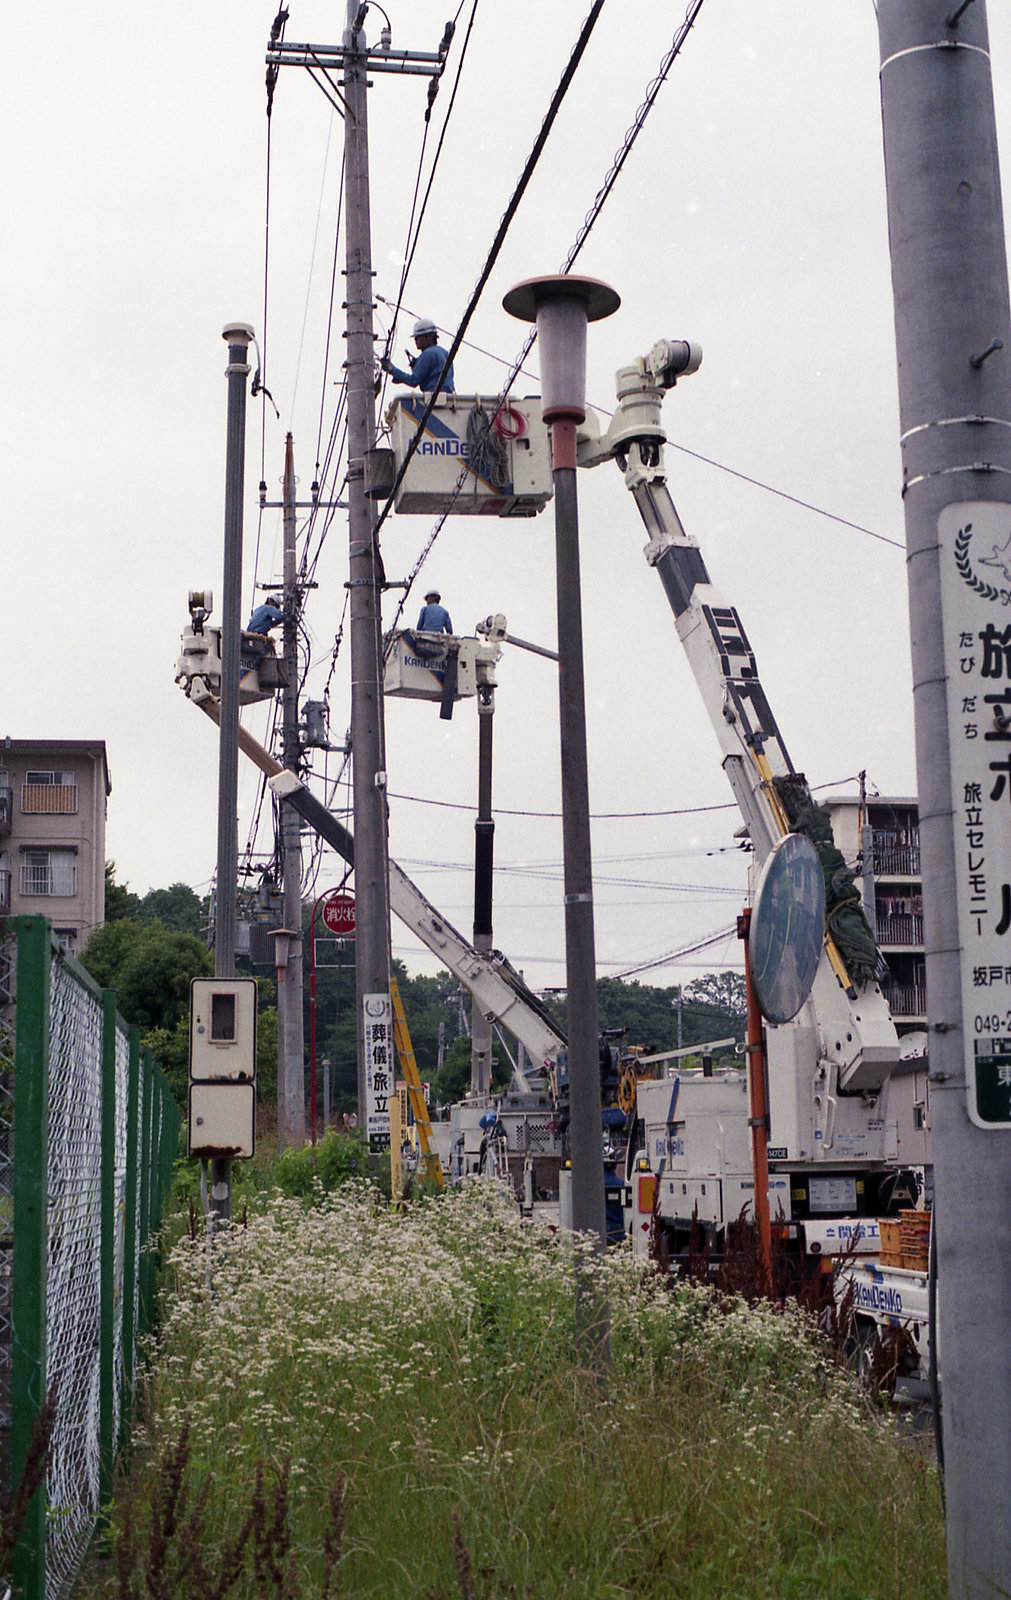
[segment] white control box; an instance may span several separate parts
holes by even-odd
[[[257,991],[255,979],[251,978],[194,978],[191,983],[190,1028],[190,1082],[209,1082],[225,1080],[253,1083],[255,1079]]]
[[[251,1158],[254,1154],[255,1104],[255,1085],[251,1082],[191,1082],[189,1088],[189,1153],[192,1158],[214,1160]]]

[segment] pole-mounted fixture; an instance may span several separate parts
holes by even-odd
[[[521,320],[536,322],[541,366],[543,420],[552,425],[553,468],[575,467],[575,427],[586,418],[586,324],[611,315],[620,305],[620,296],[608,285],[599,280],[568,275],[554,275],[520,282],[504,296],[503,309]]]

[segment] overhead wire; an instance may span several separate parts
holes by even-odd
[[[603,8],[604,0],[594,0],[552,97],[540,129],[504,212],[457,331],[435,389],[429,394],[415,433],[409,444],[393,485],[376,521],[373,533],[376,538],[391,508],[394,498],[444,384],[446,375],[457,354],[485,287],[500,253],[510,226],[531,179]]]
[[[737,936],[737,928],[736,924],[720,929],[701,939],[652,959],[623,969],[610,975],[618,979],[626,978],[670,964],[722,942]]]
[[[705,0],[690,0],[687,11],[658,72],[648,86],[646,94],[563,264],[561,271],[564,276],[571,269],[598,217],[650,112],[659,92]],[[411,458],[419,443],[441,387],[442,378],[418,422],[393,486],[376,524],[376,535],[388,513]],[[490,428],[536,340],[536,326],[531,329],[499,395],[497,404],[490,408],[488,424]],[[538,157],[578,62],[575,50],[560,84],[534,147]],[[448,511],[443,513],[432,530],[410,576],[397,610],[394,629],[402,615],[414,581],[445,522]],[[486,266],[448,355],[446,369],[455,358],[475,307],[491,269]],[[492,250],[496,258],[504,237],[503,224],[507,228],[533,170],[529,159],[507,213],[503,217]],[[585,22],[577,46],[580,58],[599,14],[599,4]],[[458,494],[466,479],[468,468],[464,465],[456,488]]]
[[[473,0],[470,18],[459,56],[454,84],[440,133],[416,225],[414,220],[428,131],[431,108],[430,102],[425,115],[425,129],[419,161],[419,167],[409,223],[404,263],[390,330],[387,335],[385,352],[387,356],[394,337],[397,319],[420,236],[421,230],[454,108],[476,16],[479,0]],[[452,24],[453,32],[463,4],[462,0]]]
[[[800,498],[766,481],[692,449],[683,444],[668,438],[668,447],[691,457],[716,470],[737,478],[765,492],[788,501],[819,516],[901,550],[905,548],[902,543],[818,505]],[[466,339],[462,348],[480,355],[503,367],[511,367],[511,360]],[[525,376],[535,382],[539,381],[539,374],[521,365],[514,376]],[[614,414],[606,407],[593,400],[593,409],[603,417],[609,418]],[[412,317],[420,314],[402,303],[400,309]],[[377,294],[376,300],[391,307],[392,302]]]

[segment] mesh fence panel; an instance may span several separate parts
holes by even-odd
[[[28,1467],[42,1398],[55,1390],[56,1418],[46,1461],[46,1495],[31,1500],[14,1559],[14,1591],[28,1600],[65,1600],[71,1592],[112,1482],[115,1457],[128,1412],[137,1336],[152,1316],[150,1236],[156,1229],[180,1121],[165,1078],[116,1015],[114,997],[97,988],[84,970],[55,947],[50,926],[43,918],[17,918],[17,973],[0,997],[0,1432],[4,1489]],[[14,1097],[19,1120],[17,1161],[12,1144]],[[0,938],[0,983],[6,947]]]
[[[14,1116],[13,1092],[15,1057],[15,1038],[12,1013],[7,1008],[8,999],[13,996],[16,938],[0,936],[0,1087],[0,1470],[3,1484],[9,1483],[9,1448],[11,1417],[12,1306],[11,1301],[13,1248]]]
[[[46,1598],[66,1595],[84,1555],[99,1507],[99,1350],[101,1227],[101,1098],[103,1014],[101,1003],[75,979],[63,962],[52,965],[48,1185],[49,1236],[47,1302],[48,1347],[47,1383],[56,1386],[59,1407],[49,1458],[46,1570]]]
[[[124,1372],[123,1349],[124,1270],[127,1217],[126,1212],[127,1162],[127,1117],[130,1049],[128,1035],[121,1029],[117,1029],[115,1040],[116,1116],[115,1135],[115,1201],[113,1367],[114,1398],[113,1403],[113,1449],[118,1448],[120,1423],[124,1399],[123,1386]]]

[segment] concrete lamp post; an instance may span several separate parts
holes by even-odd
[[[569,1076],[572,1221],[574,1229],[595,1234],[602,1250],[607,1242],[601,1128],[598,1013],[596,983],[576,481],[576,429],[585,418],[586,324],[613,313],[621,303],[617,292],[598,280],[561,275],[527,280],[512,287],[503,300],[505,310],[524,321],[536,321],[540,351],[543,419],[550,425],[556,523],[556,596],[558,639]],[[595,1305],[587,1331],[606,1361],[609,1338],[607,1308]],[[580,1295],[585,1312],[595,1297]]]

